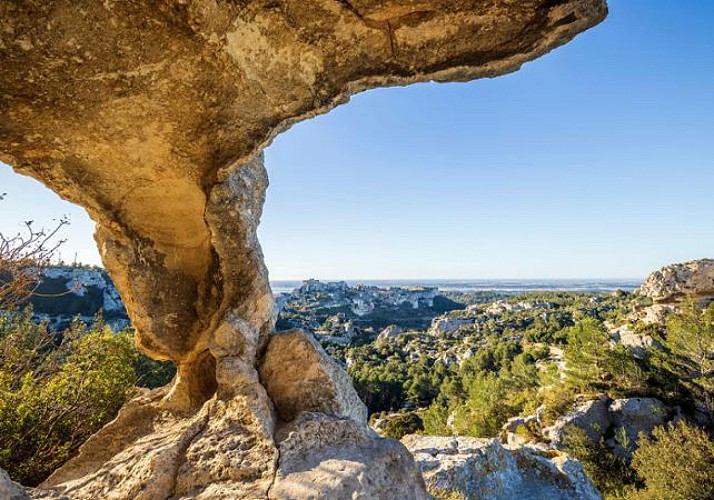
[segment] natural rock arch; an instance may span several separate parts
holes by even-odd
[[[47,485],[79,480],[70,490],[79,498],[104,491],[97,485],[122,469],[128,474],[146,473],[141,488],[126,487],[125,498],[151,483],[147,498],[205,494],[218,482],[232,481],[244,496],[266,496],[276,458],[272,409],[256,371],[257,359],[265,350],[275,320],[272,297],[256,233],[268,181],[260,153],[273,137],[294,123],[327,111],[363,89],[431,80],[460,81],[502,75],[564,43],[606,17],[605,0],[315,0],[182,0],[26,1],[0,0],[0,112],[0,159],[20,172],[37,178],[65,198],[86,208],[97,225],[95,238],[137,330],[140,347],[155,358],[175,360],[180,372],[170,392],[126,408],[123,421],[143,422],[132,432],[114,430],[115,444],[87,446],[71,471],[61,470]],[[251,447],[243,442],[248,463],[254,447],[267,462],[241,475],[220,472],[225,463],[208,467],[204,461],[162,456],[175,472],[163,482],[145,468],[123,469],[107,465],[115,455],[128,452],[129,443],[159,433],[171,444],[174,456],[210,454],[210,435],[260,435]],[[173,427],[156,424],[166,410],[173,414]],[[194,482],[180,485],[178,467],[189,468],[181,473]],[[121,463],[142,463],[139,451]],[[244,486],[255,479],[255,490]]]

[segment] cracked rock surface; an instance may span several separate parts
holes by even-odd
[[[46,485],[71,483],[78,499],[101,491],[110,498],[220,497],[218,484],[230,485],[247,498],[266,488],[276,468],[275,428],[279,423],[255,367],[266,348],[276,315],[256,231],[268,182],[260,153],[274,136],[296,122],[326,112],[363,89],[432,80],[462,81],[505,74],[559,46],[601,21],[607,13],[605,0],[298,0],[63,0],[31,1],[0,0],[0,160],[44,183],[62,197],[84,207],[97,225],[95,239],[137,331],[139,347],[154,358],[174,360],[179,370],[173,385],[154,400],[130,407],[141,424],[132,430],[127,412],[97,436],[77,459],[75,470],[60,470]],[[137,465],[151,453],[155,469],[167,472],[160,480]],[[292,417],[293,410],[277,407],[279,415]],[[100,435],[110,441],[100,447]]]

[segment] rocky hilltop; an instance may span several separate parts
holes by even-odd
[[[441,294],[437,288],[410,288],[392,287],[384,288],[362,285],[350,286],[344,282],[321,282],[317,280],[304,280],[303,285],[289,293],[282,293],[276,297],[278,317],[277,330],[304,328],[327,340],[339,343],[349,342],[362,333],[371,333],[391,324],[404,328],[425,328],[438,314],[465,307]],[[43,269],[43,278],[30,300],[36,320],[47,322],[51,328],[58,330],[66,328],[73,319],[78,318],[86,322],[92,322],[99,313],[105,322],[115,330],[130,326],[129,318],[118,291],[106,270],[95,267],[51,266]]]
[[[714,259],[702,259],[687,262],[668,265],[648,275],[643,285],[637,290],[641,295],[649,298],[659,304],[667,304],[680,302],[688,296],[694,297],[703,301],[709,301],[714,300]]]
[[[362,285],[350,286],[344,282],[323,283],[317,280],[305,280],[301,286],[290,293],[280,295],[277,299],[279,314],[276,329],[301,328],[314,332],[317,336],[326,341],[347,345],[359,337],[372,334],[390,325],[402,328],[424,328],[438,315],[446,311],[464,308],[461,304],[454,302],[443,295],[435,288],[404,288],[396,287],[382,288]]]
[[[694,299],[704,306],[714,300],[714,259],[707,258],[687,262],[670,264],[648,275],[643,284],[637,291],[638,295],[646,300],[636,308],[631,318],[634,323],[640,321],[646,324],[663,324],[667,315],[678,309],[685,300]]]

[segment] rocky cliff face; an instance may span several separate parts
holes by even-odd
[[[327,111],[360,90],[429,80],[458,81],[502,75],[564,43],[606,17],[605,0],[526,0],[518,2],[484,2],[480,0],[320,0],[316,2],[247,0],[141,0],[93,2],[0,0],[0,114],[0,160],[38,179],[65,198],[85,207],[97,224],[96,238],[105,264],[123,298],[142,350],[158,359],[172,359],[179,368],[172,389],[136,404],[84,452],[82,465],[62,471],[46,487],[62,488],[77,498],[267,497],[279,478],[296,477],[295,485],[341,476],[319,447],[299,449],[312,443],[296,436],[330,427],[323,418],[293,421],[296,440],[278,438],[272,404],[257,373],[257,361],[269,344],[276,313],[256,232],[268,183],[260,151],[278,133],[298,121]],[[353,439],[356,461],[382,455],[373,463],[399,465],[406,474],[410,465],[396,459],[398,452],[375,444],[371,437],[345,430],[344,439]],[[281,475],[276,450],[283,441],[306,455],[299,476]],[[360,495],[372,484],[388,484],[382,468],[382,481],[348,482],[334,497]],[[419,483],[395,474],[393,484],[403,483],[405,495],[420,498]],[[281,497],[310,497],[310,493],[278,488]],[[334,426],[353,425],[340,419]]]
[[[651,299],[656,303],[665,304],[679,302],[687,296],[708,300],[714,299],[714,259],[702,259],[693,261],[668,265],[648,275],[644,283],[638,290],[640,294]]]
[[[632,321],[641,321],[648,324],[663,324],[668,314],[676,310],[683,301],[690,297],[705,305],[714,300],[714,259],[702,259],[688,262],[671,264],[649,274],[637,292],[641,297],[651,300],[653,304],[638,308],[632,315]]]

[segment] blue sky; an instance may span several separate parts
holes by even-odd
[[[714,1],[611,0],[609,19],[569,44],[505,77],[462,84],[427,84],[369,91],[323,116],[299,124],[277,138],[265,154],[271,181],[260,234],[272,279],[331,278],[637,278],[667,263],[714,255]],[[8,191],[0,217],[0,232],[16,229],[19,220],[31,218],[42,222],[59,213],[68,213],[72,220],[62,258],[98,263],[90,222],[81,210],[66,204],[33,181],[18,176],[0,167],[0,191]]]

